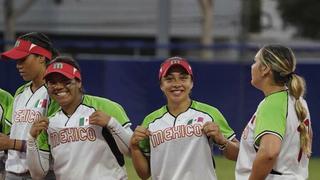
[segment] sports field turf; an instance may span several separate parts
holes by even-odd
[[[234,176],[234,174],[235,162],[227,160],[225,158],[218,156],[219,157],[215,157],[216,163],[217,165],[216,170],[218,177],[219,180],[231,180],[235,179]],[[309,180],[319,180],[320,174],[320,158],[311,158],[311,160],[309,166]],[[130,180],[139,180],[139,179],[135,172],[134,168],[132,164],[131,159],[126,159],[126,165],[128,173],[129,179]]]

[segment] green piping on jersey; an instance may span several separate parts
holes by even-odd
[[[277,135],[282,140],[285,133],[286,126],[286,122],[288,107],[288,92],[286,91],[279,91],[281,92],[274,93],[266,97],[265,98],[258,107],[256,114],[254,134],[255,144],[257,146],[259,146],[262,135],[269,133]]]
[[[86,106],[93,109],[102,111],[108,115],[114,117],[119,123],[123,125],[131,122],[129,120],[122,106],[117,103],[107,99],[95,96],[88,95],[84,95],[82,102],[79,106],[82,105]],[[50,151],[48,143],[48,134],[45,132],[41,132],[37,139],[37,140],[39,148],[43,151]],[[49,118],[54,116],[57,114],[56,113],[60,112],[61,108],[59,106],[59,109],[54,112]],[[52,102],[56,103],[55,101]]]
[[[57,112],[61,109],[58,103],[51,98],[50,97],[47,113],[47,117],[49,117]]]
[[[104,112],[108,115],[113,117],[118,120],[118,122],[122,125],[123,125],[129,122],[129,119],[126,114],[124,110],[121,105],[117,103],[107,99],[95,96],[88,95],[84,95],[83,103],[82,104],[87,106],[92,107],[97,110],[100,110]]]
[[[164,106],[159,109],[151,113],[144,118],[142,125],[143,127],[148,128],[148,125],[156,120],[160,118],[168,112],[167,108],[168,107]]]
[[[225,137],[229,139],[234,136],[234,132],[229,126],[223,115],[221,114],[219,110],[209,105],[200,102],[194,101],[192,101],[192,105],[188,108],[206,114],[210,117],[211,117],[212,121],[218,124],[220,128],[220,130]],[[159,109],[146,116],[142,124],[143,127],[148,128],[150,124],[157,120],[162,118],[166,113],[169,113],[166,106],[164,106]],[[142,151],[147,154],[151,150],[147,147],[149,147],[149,141],[150,140],[146,139],[144,140],[139,142],[139,146]]]
[[[25,88],[29,87],[32,83],[31,81],[19,87],[16,91],[14,97],[15,97],[23,92]]]
[[[0,118],[1,122],[1,128],[0,132],[1,132],[8,135],[10,133],[10,129],[11,123],[8,124],[8,122],[7,118],[9,117],[8,114],[12,112],[12,108],[13,98],[11,94],[1,89],[0,90],[0,105],[2,109],[2,113]]]
[[[14,96],[14,100],[19,94],[23,93],[24,89],[29,86],[30,86],[32,82],[29,82],[19,87],[16,91]],[[6,119],[10,122],[11,125],[12,123],[11,119],[12,121],[13,107],[13,101],[10,109],[9,107],[9,109],[6,115]]]
[[[233,130],[231,130],[229,125],[228,123],[222,114],[218,109],[207,104],[195,101],[193,101],[191,108],[201,112],[207,114],[211,117],[213,122],[217,123],[219,126],[220,130],[225,137],[229,139],[231,137],[235,134]]]
[[[142,123],[142,125],[144,128],[148,128],[149,124],[152,123],[158,119],[159,119],[165,115],[167,112],[168,114],[167,106],[164,106],[159,109],[151,113],[145,117]],[[148,154],[150,150],[148,147],[150,146],[150,144],[149,139],[145,139],[141,141],[140,140],[139,145],[140,149],[146,154]]]

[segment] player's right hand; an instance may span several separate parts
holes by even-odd
[[[49,123],[49,121],[47,117],[43,117],[39,118],[39,120],[35,121],[32,126],[30,130],[30,135],[35,138],[37,138],[37,137],[41,132],[43,130],[47,130]]]
[[[133,133],[133,134],[130,141],[130,148],[133,149],[138,149],[139,147],[139,142],[143,140],[144,139],[149,138],[150,134],[151,134],[149,130],[141,126],[137,126]]]

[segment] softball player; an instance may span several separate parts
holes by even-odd
[[[6,179],[31,179],[26,160],[26,145],[27,135],[33,122],[37,121],[42,116],[50,115],[53,112],[58,108],[57,104],[52,103],[47,92],[47,88],[45,87],[43,78],[45,71],[47,62],[51,60],[54,51],[48,37],[41,33],[34,32],[19,36],[14,48],[1,54],[3,58],[16,60],[17,64],[16,66],[21,76],[24,80],[29,82],[17,89],[15,94],[12,108],[10,108],[11,111],[7,113],[11,126],[10,135],[10,139],[8,139],[7,146],[2,149],[8,149],[8,158],[6,162]]]
[[[0,90],[0,121],[1,119],[0,127],[0,145],[1,147],[5,146],[1,144],[2,143],[7,142],[9,131],[10,133],[10,129],[8,125],[8,121],[6,118],[6,114],[11,107],[13,98],[11,94],[1,89]],[[4,179],[5,173],[5,166],[6,154],[2,150],[1,148],[0,155],[0,180]]]
[[[278,45],[270,45],[260,49],[255,57],[255,61],[251,68],[252,79],[251,84],[265,94],[265,98],[259,105],[255,113],[243,132],[240,144],[240,150],[236,166],[236,179],[242,180],[253,179],[271,179],[275,180],[280,179],[294,180],[307,179],[308,175],[308,164],[311,153],[311,142],[312,136],[310,116],[306,101],[303,98],[305,86],[303,79],[295,73],[296,60],[293,53],[289,48]]]
[[[167,105],[157,110],[146,116],[141,126],[137,127],[131,140],[131,150],[133,163],[138,174],[142,179],[146,179],[151,175],[153,180],[162,179],[177,179],[190,180],[199,179],[208,180],[216,179],[216,176],[212,151],[213,143],[216,143],[228,158],[236,160],[236,156],[231,156],[229,151],[238,147],[238,142],[235,137],[235,133],[229,126],[225,119],[218,109],[203,103],[197,101],[191,100],[189,94],[193,86],[193,76],[191,67],[187,61],[179,57],[174,57],[166,60],[161,66],[159,74],[160,87],[167,99]]]
[[[37,122],[35,122],[31,129],[28,142],[27,157],[31,174],[34,179],[41,179],[46,173],[49,167],[48,161],[50,153],[54,160],[54,171],[57,179],[105,179],[114,180],[127,179],[127,175],[124,164],[124,159],[123,154],[129,154],[129,143],[132,132],[130,128],[131,124],[124,110],[119,104],[103,98],[83,94],[81,76],[79,67],[73,59],[65,57],[57,57],[48,67],[46,73],[45,78],[50,96],[58,102],[61,107],[61,109],[49,117],[49,121],[45,118]],[[47,134],[43,132],[38,136],[41,131],[47,129]],[[37,136],[38,142],[34,141]]]

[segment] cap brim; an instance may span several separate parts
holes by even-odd
[[[49,72],[48,72],[45,74],[44,79],[49,75],[53,73],[57,73],[61,74],[69,79],[72,79],[76,77],[72,75],[61,70],[57,69],[54,70]]]
[[[12,50],[9,50],[1,54],[2,57],[8,59],[18,60],[23,58],[29,55],[29,53],[27,52],[19,51],[15,49],[10,49]]]

